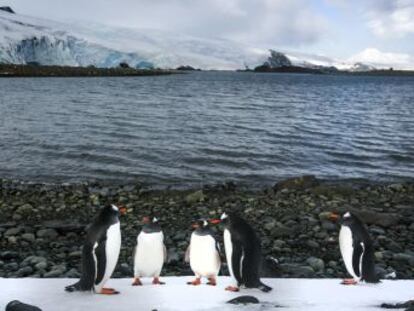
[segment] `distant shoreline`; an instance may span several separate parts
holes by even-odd
[[[84,67],[58,66],[27,65],[6,64],[0,64],[0,77],[6,78],[11,77],[100,77],[109,76],[113,77],[118,76],[148,76],[161,75],[180,74],[184,72],[176,70],[152,69],[146,69],[124,68],[119,67],[115,68],[100,68],[92,66]]]

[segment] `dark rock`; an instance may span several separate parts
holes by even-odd
[[[29,266],[25,267],[24,267],[18,270],[16,274],[17,277],[23,277],[29,275],[33,272],[33,269]]]
[[[319,185],[319,182],[315,176],[311,175],[306,175],[304,176],[292,178],[276,183],[274,187],[273,186],[274,191],[279,191],[283,189],[296,190],[304,190],[306,189],[315,187]]]
[[[256,297],[247,295],[243,295],[227,301],[227,303],[232,304],[238,305],[243,304],[243,305],[250,304],[256,304],[260,303],[258,299]]]
[[[37,231],[37,235],[39,238],[43,238],[52,239],[56,238],[58,235],[57,231],[53,229],[41,229]]]
[[[395,213],[381,213],[374,211],[362,210],[358,210],[353,212],[359,216],[364,223],[377,225],[383,227],[391,227],[397,225],[400,219],[399,215]]]
[[[17,300],[15,300],[10,302],[9,302],[6,307],[5,311],[42,311],[41,309],[35,306],[23,303]]]
[[[0,10],[13,14],[15,14],[15,13],[12,9],[11,7],[7,6],[2,6],[1,5]]]
[[[19,256],[20,255],[16,252],[12,251],[5,251],[0,253],[0,258],[6,260],[15,259],[13,258],[18,258]]]
[[[406,309],[406,311],[411,311],[414,307],[414,300],[411,300],[403,303],[391,304],[385,303],[381,304],[381,308],[390,309]]]

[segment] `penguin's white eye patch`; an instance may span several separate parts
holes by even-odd
[[[223,220],[227,218],[228,216],[225,212],[221,215],[220,219]]]
[[[114,211],[119,211],[119,208],[115,205],[112,204],[111,206]]]
[[[155,217],[153,217],[153,222],[158,222],[158,219]]]
[[[208,224],[209,223],[205,220],[203,220],[203,226],[207,226]]]
[[[350,212],[346,212],[343,216],[343,218],[347,218],[351,217],[351,216]]]

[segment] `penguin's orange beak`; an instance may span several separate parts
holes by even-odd
[[[150,217],[146,216],[145,215],[142,219],[142,223],[145,224],[149,224],[150,222]]]
[[[123,206],[121,207],[119,207],[119,211],[121,215],[125,215],[127,212],[127,208]]]
[[[340,217],[340,215],[332,212],[329,216],[329,220],[336,222]]]
[[[194,229],[195,229],[199,228],[199,224],[198,223],[194,223],[190,226]]]
[[[210,219],[209,221],[210,223],[215,225],[221,223],[221,220],[219,219]]]

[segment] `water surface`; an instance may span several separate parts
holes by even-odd
[[[196,72],[191,74],[152,77],[54,78],[0,78],[0,176],[47,182],[65,182],[95,179],[117,182],[139,181],[156,186],[193,186],[230,180],[253,186],[267,185],[288,176],[311,174],[327,179],[362,178],[379,181],[402,180],[414,177],[414,77],[379,77],[213,72]]]

